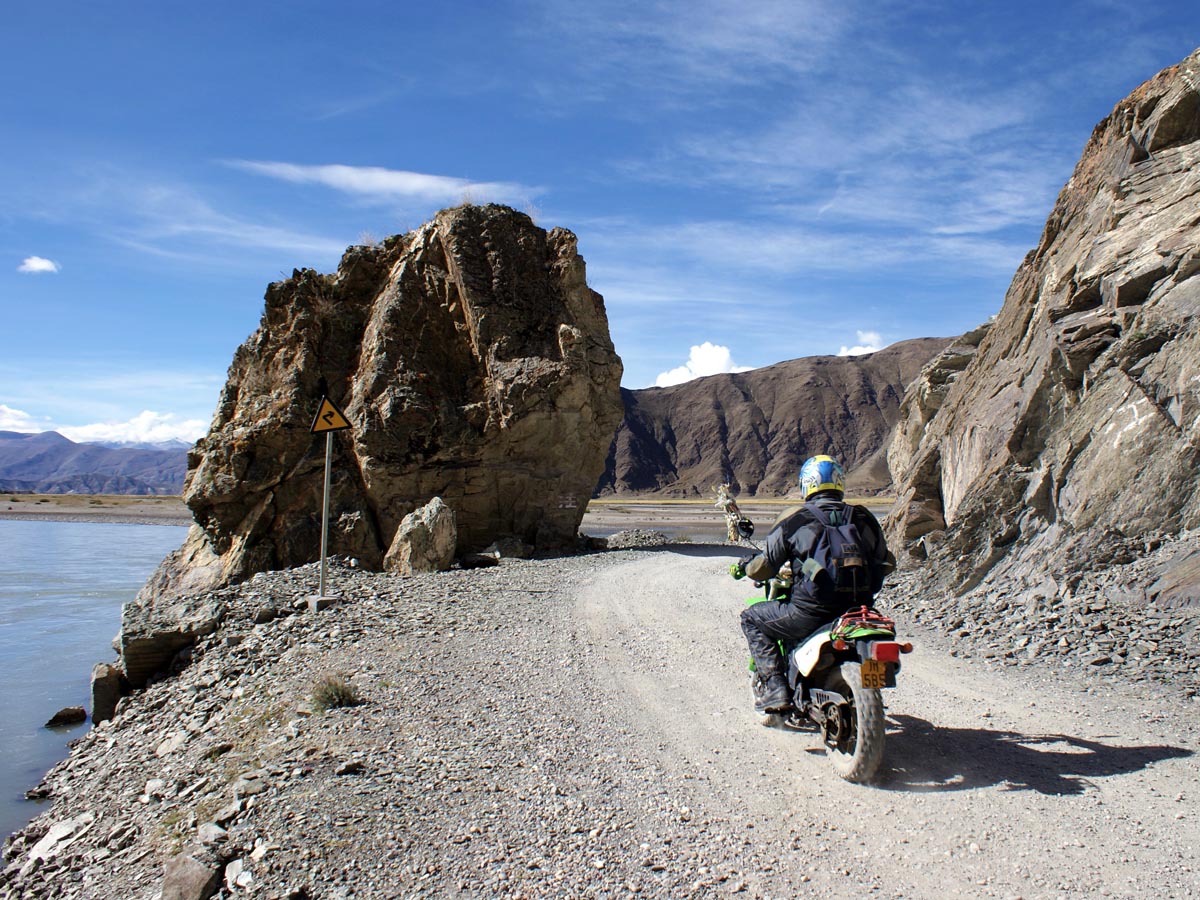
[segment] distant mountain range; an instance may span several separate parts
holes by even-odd
[[[166,445],[107,445],[88,443],[76,443],[56,432],[46,432],[34,434],[0,431],[0,491],[58,494],[67,493],[95,494],[176,495],[181,493],[187,466],[187,453],[191,446],[171,441]]]

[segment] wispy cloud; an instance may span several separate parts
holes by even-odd
[[[654,170],[640,164],[642,177],[695,187],[726,186],[765,208],[802,209],[824,228],[834,225],[889,225],[919,232],[945,231],[984,233],[1043,220],[1069,171],[1070,158],[1029,138],[1033,121],[1030,99],[1005,90],[935,87],[912,73],[898,76],[911,83],[880,90],[866,86],[837,86],[831,94],[800,94],[758,128],[710,131],[681,140]]]
[[[826,227],[796,214],[771,220],[758,219],[695,221],[658,225],[635,225],[616,234],[589,234],[589,245],[599,247],[605,256],[619,256],[622,248],[634,247],[660,261],[664,278],[679,278],[689,268],[722,273],[729,279],[736,273],[753,273],[757,278],[816,273],[876,273],[936,262],[968,263],[1004,274],[1011,274],[1029,246],[1005,237]]]
[[[573,103],[610,97],[613,90],[644,92],[640,99],[654,106],[666,106],[690,97],[703,104],[713,103],[715,86],[760,86],[764,80],[792,79],[823,64],[829,46],[837,44],[855,18],[854,4],[812,0],[766,0],[750,5],[735,6],[723,0],[656,0],[639,5],[635,12],[618,0],[602,0],[584,5],[563,0],[541,0],[534,30],[561,36],[560,44],[571,54],[565,63],[580,73],[581,78],[543,83],[542,90],[547,96],[568,91]]]
[[[126,242],[166,253],[193,252],[199,247],[215,244],[225,247],[283,250],[326,258],[338,258],[349,242],[298,231],[283,225],[255,221],[243,215],[219,211],[188,187],[169,184],[145,184],[127,189],[128,217],[123,226],[115,229],[114,236]]]
[[[57,273],[61,270],[58,263],[49,259],[38,256],[31,256],[24,259],[17,268],[17,272],[28,274],[44,274]]]
[[[239,207],[239,198],[226,198],[218,191],[150,173],[103,163],[91,163],[74,171],[64,171],[55,182],[33,188],[15,188],[9,197],[0,197],[0,207],[21,210],[22,215],[92,233],[98,239],[128,247],[140,253],[199,263],[205,265],[238,266],[262,271],[265,256],[273,262],[283,253],[297,262],[326,264],[337,260],[361,227],[342,238],[303,230],[277,210],[265,212]]]
[[[365,200],[384,203],[406,200],[438,204],[459,202],[469,198],[472,202],[492,201],[523,205],[540,193],[539,189],[510,182],[490,182],[369,166],[353,166],[340,164],[308,165],[269,161],[230,160],[227,165],[243,171],[293,183],[321,185]]]
[[[664,387],[683,383],[700,377],[717,374],[749,371],[750,367],[735,365],[731,352],[728,347],[706,341],[699,345],[693,345],[690,349],[689,358],[683,365],[659,374],[655,381],[655,386]]]

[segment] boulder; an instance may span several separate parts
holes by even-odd
[[[106,663],[98,663],[93,668],[91,675],[92,720],[94,724],[113,718],[117,704],[121,696],[121,672],[116,666]]]
[[[20,868],[22,877],[31,873],[44,863],[62,854],[76,841],[91,829],[96,820],[96,815],[88,810],[75,817],[54,823],[30,850]]]
[[[455,513],[438,497],[434,497],[428,504],[405,517],[397,530],[391,546],[384,560],[384,570],[406,575],[416,572],[435,572],[449,569],[454,559],[457,540]]]
[[[1156,579],[1148,588],[1149,596],[1156,606],[1165,609],[1200,606],[1200,549],[1183,556],[1164,566]]]
[[[343,412],[352,428],[334,435],[329,553],[354,557],[366,568],[380,569],[404,517],[435,495],[456,511],[458,552],[476,552],[507,535],[546,551],[571,546],[622,413],[619,385],[622,367],[612,345],[602,298],[588,287],[575,236],[563,228],[545,232],[523,214],[501,206],[465,206],[443,211],[425,226],[370,246],[350,247],[331,276],[304,269],[268,287],[261,326],[236,352],[209,432],[190,453],[183,497],[197,522],[183,547],[166,560],[138,598],[187,594],[244,579],[257,572],[309,563],[319,558],[325,441],[309,429],[323,394]]]
[[[1019,267],[999,314],[941,398],[930,404],[915,396],[907,404],[890,455],[899,500],[887,524],[892,543],[911,545],[926,532],[947,529],[933,556],[934,566],[961,593],[990,575],[1014,583],[1052,572],[1069,577],[1115,561],[1114,554],[1148,537],[1200,526],[1200,276],[1200,230],[1195,213],[1200,195],[1200,51],[1137,88],[1094,131],[1071,178],[1059,196],[1038,244]]]
[[[211,634],[216,630],[224,615],[223,605],[209,595],[179,597],[148,595],[144,587],[135,602],[124,604],[118,642],[124,676],[132,687],[142,687],[151,675],[164,670],[179,651],[191,646],[199,638]]]
[[[165,864],[160,900],[207,900],[215,894],[220,886],[223,872],[223,867],[218,857],[206,846],[195,844],[186,848]]]
[[[74,726],[86,721],[87,717],[86,710],[81,706],[74,706],[61,709],[57,712],[46,722],[44,727],[49,728],[54,728]]]

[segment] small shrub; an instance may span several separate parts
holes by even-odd
[[[325,712],[332,709],[359,705],[362,701],[355,687],[338,675],[332,674],[326,674],[319,679],[315,685],[312,694],[312,705],[317,712]]]

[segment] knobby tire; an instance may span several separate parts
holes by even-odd
[[[851,700],[853,716],[856,720],[855,738],[852,747],[829,748],[829,755],[838,774],[845,780],[856,783],[865,783],[872,779],[882,763],[884,749],[885,721],[881,691],[862,687],[860,663],[854,662],[843,662],[829,679],[829,687]]]

